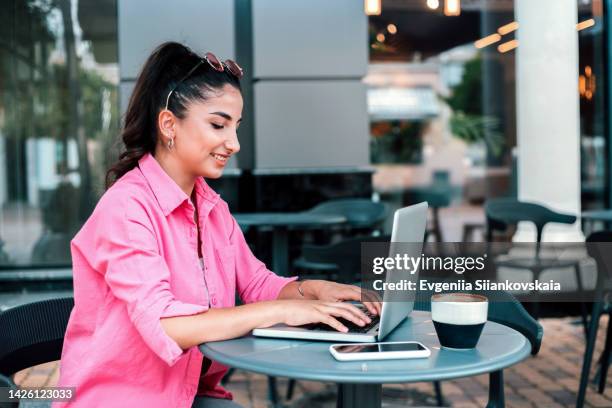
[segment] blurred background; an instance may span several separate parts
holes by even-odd
[[[323,201],[343,197],[362,197],[388,203],[392,209],[426,194],[439,210],[435,213],[444,240],[482,239],[482,203],[491,197],[511,196],[540,201],[557,209],[578,213],[581,209],[604,208],[609,204],[609,129],[606,116],[606,55],[604,0],[461,0],[307,1],[239,0],[166,2],[137,0],[4,0],[0,6],[0,264],[4,267],[42,267],[70,265],[69,241],[89,215],[103,191],[103,175],[118,152],[117,137],[128,98],[143,61],[156,45],[167,40],[183,41],[200,53],[209,50],[224,58],[236,59],[245,69],[243,125],[239,133],[242,149],[220,180],[210,181],[235,211],[291,211],[307,209]],[[580,239],[579,231],[566,228],[550,239]]]

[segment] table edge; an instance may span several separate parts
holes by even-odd
[[[442,370],[438,373],[418,376],[387,376],[381,377],[379,372],[374,376],[368,376],[366,372],[342,373],[340,380],[337,373],[321,372],[314,371],[306,374],[290,375],[283,368],[263,367],[258,364],[247,363],[238,365],[232,364],[232,358],[209,348],[206,344],[199,345],[199,350],[207,357],[227,366],[271,376],[323,382],[375,384],[441,381],[473,376],[493,372],[510,367],[526,359],[531,353],[531,345],[525,336],[512,328],[505,326],[520,335],[524,342],[522,348],[509,357],[499,362],[481,367],[476,367],[459,372],[455,369]]]

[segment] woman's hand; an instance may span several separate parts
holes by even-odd
[[[275,302],[282,322],[290,326],[296,326],[313,323],[324,323],[337,330],[343,332],[347,332],[348,328],[337,320],[338,316],[361,326],[371,322],[371,319],[361,310],[352,304],[344,302],[313,300],[282,300]]]
[[[304,297],[308,299],[313,299],[331,302],[352,301],[359,301],[363,303],[371,314],[376,315],[380,313],[382,307],[381,300],[377,293],[372,291],[360,288],[356,286],[343,284],[322,280],[306,280],[301,283]]]

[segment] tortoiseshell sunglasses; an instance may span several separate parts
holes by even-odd
[[[204,57],[200,59],[196,65],[181,79],[169,93],[166,100],[165,109],[166,111],[168,108],[169,100],[171,96],[175,91],[179,85],[183,82],[201,65],[206,62],[214,69],[219,72],[222,72],[226,69],[232,74],[239,79],[243,77],[243,70],[235,61],[228,59],[222,62],[211,52],[207,52]]]

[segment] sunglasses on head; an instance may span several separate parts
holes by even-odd
[[[167,97],[165,106],[165,110],[169,110],[168,109],[169,100],[171,96],[175,91],[179,85],[183,82],[201,65],[206,62],[214,69],[219,72],[222,72],[226,69],[233,75],[239,79],[241,79],[243,75],[243,70],[235,61],[228,59],[222,62],[211,52],[207,52],[189,72],[175,85],[169,93]]]

